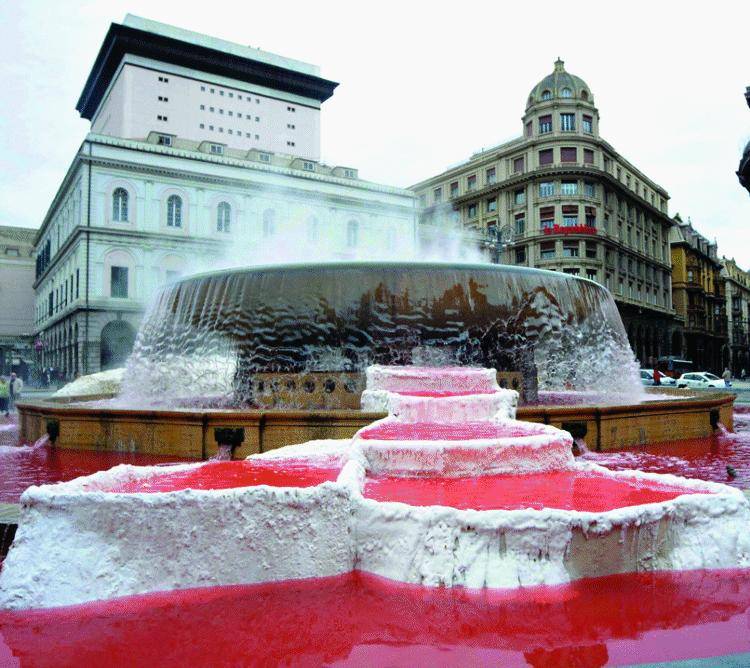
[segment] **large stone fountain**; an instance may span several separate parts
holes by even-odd
[[[499,385],[521,392],[520,417],[564,427],[596,450],[710,435],[720,422],[731,429],[731,394],[704,395],[699,399],[664,393],[654,397],[644,393],[616,306],[607,289],[591,281],[554,272],[501,265],[409,262],[349,263],[345,262],[244,268],[189,277],[163,288],[143,321],[119,396],[94,402],[37,402],[20,405],[21,438],[33,442],[48,432],[58,447],[125,450],[204,459],[214,455],[221,445],[232,446],[239,457],[310,439],[348,437],[383,413],[360,410],[365,368],[370,364],[474,365],[497,369]]]
[[[572,435],[555,427],[514,420],[517,392],[499,388],[494,368],[369,367],[364,401],[388,410],[389,416],[360,430],[353,439],[308,442],[236,462],[211,462],[170,467],[135,467],[126,465],[66,483],[26,490],[19,531],[0,575],[0,609],[56,606],[162,590],[293,580],[336,575],[356,570],[408,583],[446,587],[509,588],[562,583],[581,578],[627,572],[750,567],[750,504],[741,491],[723,485],[637,471],[615,472],[572,458]]]

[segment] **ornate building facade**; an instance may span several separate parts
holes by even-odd
[[[0,226],[0,375],[7,375],[14,371],[19,374],[26,380],[33,364],[34,354],[32,346],[34,326],[33,310],[34,298],[33,284],[34,272],[33,241],[37,230],[8,226]]]
[[[82,115],[92,121],[92,130],[78,150],[36,236],[34,329],[43,345],[42,365],[55,367],[64,378],[122,365],[130,352],[142,314],[158,288],[182,274],[240,263],[282,260],[288,247],[302,247],[308,258],[315,258],[316,248],[324,247],[326,257],[349,257],[375,239],[393,249],[415,243],[415,199],[411,192],[361,180],[353,167],[325,165],[319,161],[318,107],[331,95],[336,84],[319,78],[315,67],[129,16],[124,25],[111,26],[77,106]],[[269,106],[266,133],[247,137],[245,128],[265,106]],[[238,109],[253,108],[253,117],[247,119]]]
[[[437,242],[441,228],[459,223],[468,239],[482,249],[488,260],[565,272],[599,282],[613,293],[634,351],[644,365],[673,352],[673,343],[680,338],[672,307],[669,233],[674,223],[668,214],[668,193],[627,160],[599,135],[599,114],[592,91],[582,79],[567,72],[559,59],[552,73],[535,85],[527,99],[520,138],[473,155],[466,162],[412,186],[419,198],[421,242],[427,246]]]
[[[750,275],[739,267],[733,259],[721,258],[722,268],[721,272],[724,280],[726,304],[725,309],[727,316],[727,329],[729,341],[730,361],[729,367],[735,376],[739,377],[742,371],[750,372],[750,343],[749,339],[750,313]]]
[[[680,344],[681,356],[692,361],[696,370],[706,370],[720,374],[730,360],[730,349],[728,344],[725,283],[717,253],[717,244],[709,241],[694,229],[691,222],[684,223],[677,214],[674,219],[676,224],[672,229],[671,236],[673,302],[678,318],[683,321],[683,332]]]

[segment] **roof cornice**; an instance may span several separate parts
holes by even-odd
[[[323,102],[332,96],[338,83],[316,76],[163,35],[119,24],[111,23],[76,106],[82,117],[91,120],[100,104],[123,58],[126,53],[230,78],[250,84],[258,85],[299,95]]]

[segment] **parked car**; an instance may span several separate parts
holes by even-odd
[[[677,384],[677,388],[705,389],[714,388],[726,388],[724,380],[713,374],[705,372],[684,373],[678,380]]]
[[[653,370],[647,369],[641,369],[640,371],[641,381],[644,386],[654,386],[654,381]],[[661,381],[660,379],[661,386],[676,386],[676,379],[666,376],[662,371]]]

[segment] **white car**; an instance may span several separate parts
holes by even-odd
[[[726,388],[724,380],[713,374],[706,372],[693,372],[683,374],[677,381],[677,388],[706,389],[712,388],[716,389],[720,388],[722,389]]]
[[[647,369],[641,369],[640,372],[641,381],[644,386],[654,386],[654,381],[653,370]],[[662,373],[660,381],[661,386],[675,386],[676,382],[675,379]]]

